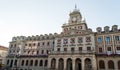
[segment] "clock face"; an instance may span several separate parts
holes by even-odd
[[[76,21],[77,20],[75,16],[74,18],[73,16],[72,21]]]

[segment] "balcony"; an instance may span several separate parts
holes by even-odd
[[[120,53],[116,53],[118,52],[114,53],[96,53],[96,56],[101,56],[99,57],[104,56],[112,56],[112,57],[116,56],[120,56]]]
[[[53,51],[49,53],[50,55],[54,54],[55,55],[62,54],[60,55],[71,54],[95,54],[95,51],[91,50],[89,51],[83,50],[85,51]]]
[[[11,55],[13,54],[6,56],[8,57],[13,57],[14,59],[14,57],[18,58],[25,57],[48,57],[48,54],[44,54],[36,55],[19,55],[21,54],[17,55]]]
[[[48,57],[48,55],[44,54],[40,54],[42,55],[20,55],[20,57]]]

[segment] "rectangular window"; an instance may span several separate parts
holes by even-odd
[[[99,52],[102,53],[102,48],[99,48]]]
[[[47,42],[47,46],[49,46],[49,44],[51,43]]]
[[[74,48],[71,48],[71,51],[74,51]]]
[[[116,49],[120,51],[120,47],[116,47],[118,48]]]
[[[87,51],[90,51],[91,49],[91,47],[87,47]]]
[[[79,51],[82,51],[82,47],[79,47]]]
[[[44,42],[43,41],[42,46],[44,46]]]
[[[60,51],[60,48],[57,48],[57,51]]]
[[[38,43],[38,46],[40,46],[40,43]]]
[[[47,49],[46,51],[47,55],[49,52]]]
[[[102,42],[102,38],[98,38],[98,42],[101,43]]]
[[[42,50],[42,54],[44,54],[44,50]]]
[[[120,40],[120,37],[119,36],[115,36],[115,40],[118,41]]]
[[[64,48],[64,51],[67,51],[67,48]]]
[[[39,53],[39,51],[37,51],[37,56]]]
[[[108,47],[107,50],[110,51],[111,51],[111,47]]]
[[[106,42],[110,42],[110,37],[106,37]]]

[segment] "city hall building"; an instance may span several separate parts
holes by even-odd
[[[62,32],[59,34],[56,33],[52,34],[38,35],[34,36],[30,36],[26,37],[27,36],[21,36],[13,37],[12,40],[9,45],[9,49],[6,62],[8,69],[15,70],[120,70],[120,30],[117,25],[113,25],[111,30],[110,28],[109,30],[109,26],[105,26],[103,31],[101,27],[97,27],[96,30],[96,32],[93,32],[87,25],[86,21],[84,20],[83,19],[81,14],[78,9],[75,8],[69,15],[68,23],[63,24],[62,27]]]

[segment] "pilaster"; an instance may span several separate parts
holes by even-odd
[[[56,70],[58,70],[58,58],[56,58],[56,68],[55,66]]]
[[[72,66],[73,70],[75,70],[75,58],[73,58],[72,61]]]
[[[64,60],[64,70],[66,70],[66,65],[67,67],[66,62],[67,64],[67,59],[65,57]]]
[[[85,58],[83,56],[82,61],[82,70],[84,70],[85,64],[84,60]]]

